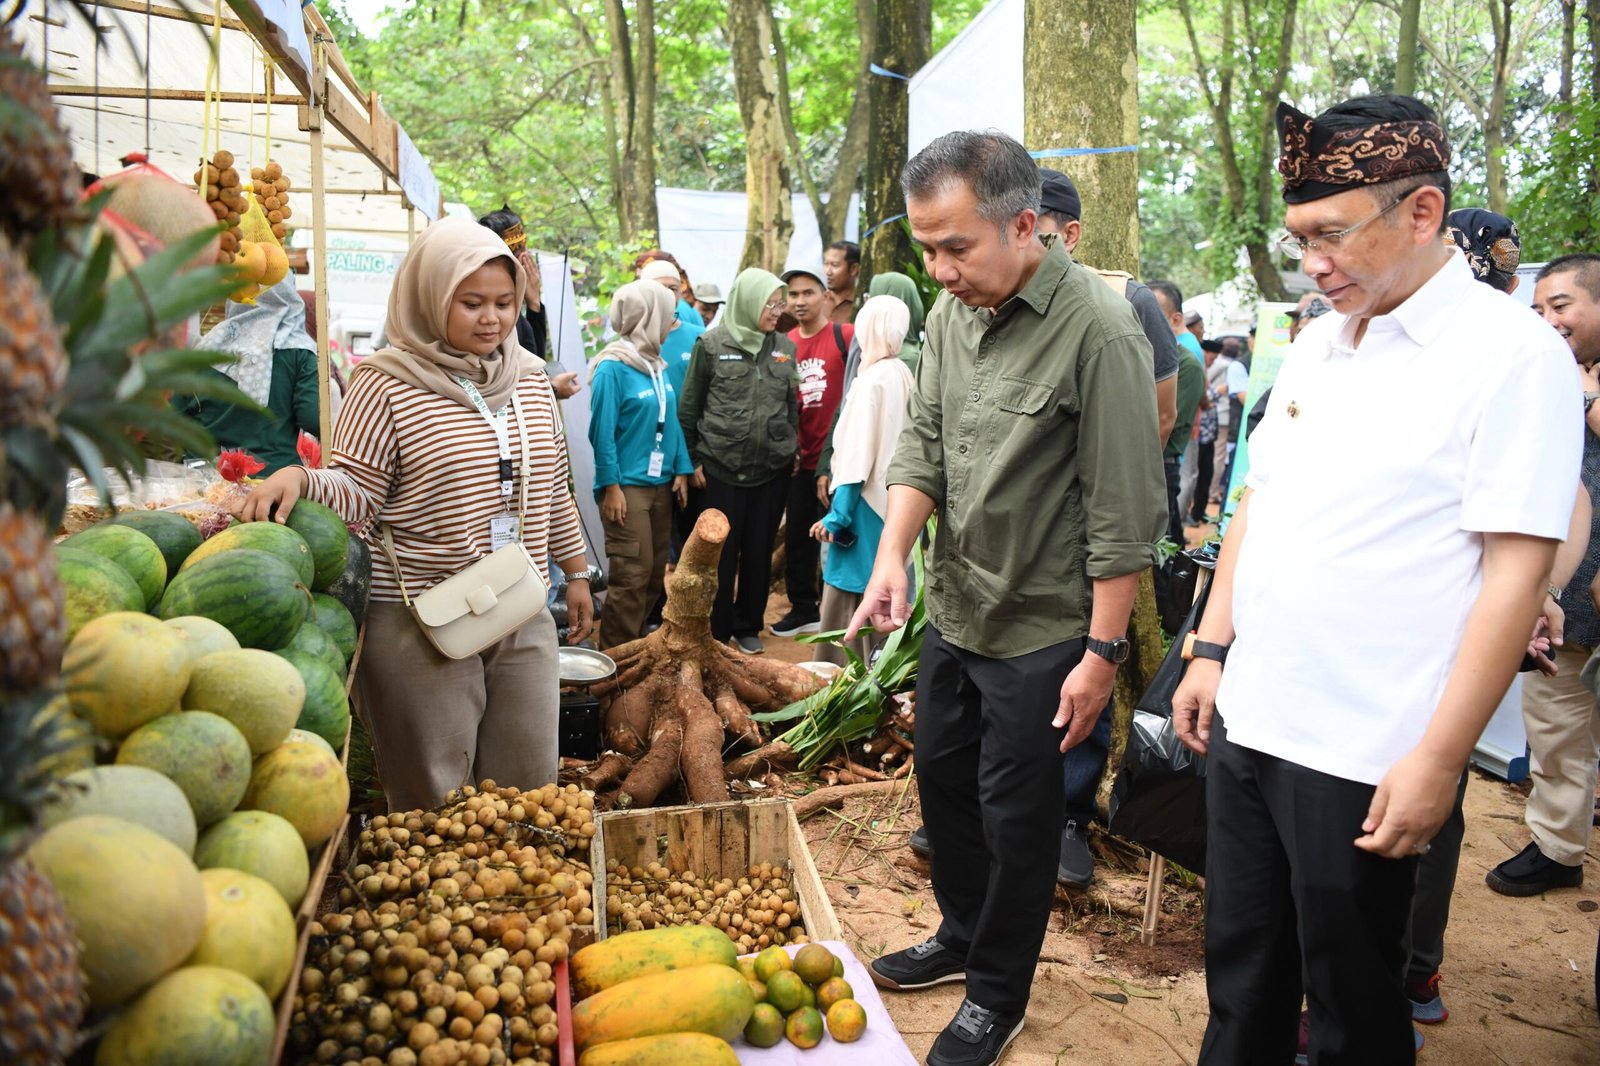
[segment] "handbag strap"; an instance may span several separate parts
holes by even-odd
[[[520,440],[521,464],[520,476],[519,506],[517,518],[517,542],[522,543],[527,505],[531,448],[521,407],[517,394],[514,390],[510,401]],[[394,570],[402,595],[403,604],[410,609],[411,601],[395,549],[391,530],[388,524],[379,522],[381,545]]]

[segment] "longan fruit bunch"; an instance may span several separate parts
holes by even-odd
[[[255,198],[265,212],[274,234],[280,241],[284,240],[288,231],[287,220],[292,217],[288,194],[291,187],[290,181],[284,174],[280,164],[269,160],[265,166],[252,168],[251,173]]]
[[[613,860],[606,862],[607,927],[612,934],[671,925],[710,924],[722,929],[743,955],[774,945],[807,943],[797,897],[785,877],[783,867],[766,863],[749,866],[742,877],[706,878],[693,871],[673,872],[657,861],[631,869]]]
[[[197,187],[203,184],[205,201],[219,221],[226,223],[228,227],[221,236],[220,262],[232,264],[240,245],[239,222],[248,205],[232,153],[220,148],[209,163],[203,163],[193,176]]]

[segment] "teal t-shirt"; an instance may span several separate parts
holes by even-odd
[[[661,355],[668,367],[668,377],[677,393],[681,395],[683,384],[694,343],[705,331],[704,319],[699,312],[681,299],[677,305],[675,316],[679,325],[669,333],[662,345]]]
[[[864,592],[871,576],[879,542],[884,529],[883,521],[861,496],[861,483],[834,486],[831,509],[823,519],[824,526],[834,535],[847,528],[857,536],[857,541],[847,549],[836,542],[829,544],[822,578],[827,584],[844,591],[859,594]]]
[[[644,486],[666,484],[675,476],[692,474],[693,468],[677,412],[677,392],[669,375],[663,375],[666,405],[660,448],[665,458],[659,476],[649,476],[650,455],[657,447],[656,437],[660,405],[652,377],[612,358],[597,366],[591,385],[591,418],[588,432],[595,458],[594,492],[598,499],[603,489],[611,484]]]

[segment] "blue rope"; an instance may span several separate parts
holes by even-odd
[[[869,64],[869,71],[875,75],[909,82],[911,78],[907,76],[887,69],[875,63]]]
[[[878,229],[887,224],[903,219],[907,217],[904,213],[901,213],[882,220],[874,225],[861,235],[860,242],[863,243]]]
[[[1068,157],[1135,152],[1139,149],[1137,143],[1123,146],[1096,148],[1073,148],[1049,149],[1029,152],[1030,157],[1036,159]]]

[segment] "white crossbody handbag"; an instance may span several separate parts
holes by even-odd
[[[548,585],[541,570],[523,546],[523,524],[526,516],[529,474],[529,443],[520,405],[514,394],[511,403],[521,440],[522,464],[515,540],[412,598],[408,593],[387,524],[382,529],[381,540],[401,588],[403,600],[432,646],[449,659],[464,659],[477,654],[518,629],[548,609]]]

